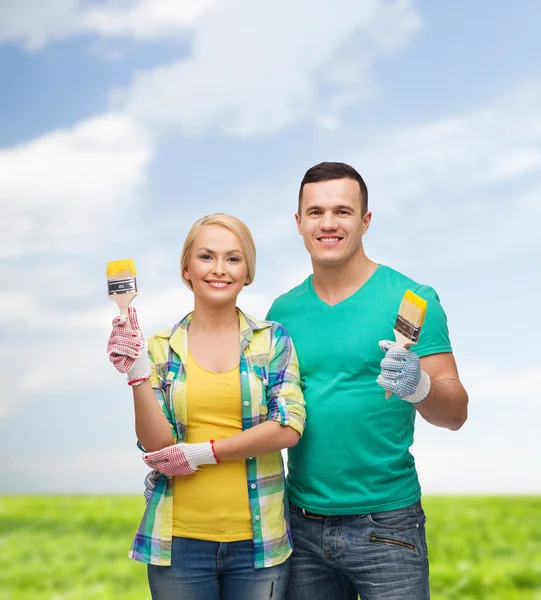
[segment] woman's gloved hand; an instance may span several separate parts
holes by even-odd
[[[213,439],[212,441],[201,443],[179,443],[154,452],[150,452],[143,454],[143,460],[148,466],[169,476],[189,475],[195,473],[200,465],[205,464],[217,464],[218,460],[214,452],[213,443]]]
[[[128,373],[128,385],[138,385],[150,377],[151,372],[148,354],[148,346],[138,323],[136,308],[129,307],[127,312],[132,329],[126,328],[127,317],[123,315],[116,316],[112,322],[113,328],[107,346],[107,353],[111,362],[120,373]]]

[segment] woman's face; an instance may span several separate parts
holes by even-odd
[[[238,295],[248,281],[248,270],[246,261],[237,238],[231,231],[219,225],[209,225],[201,228],[196,236],[184,273],[185,278],[191,282],[194,294],[198,297],[214,304],[223,304],[229,302],[235,302]]]

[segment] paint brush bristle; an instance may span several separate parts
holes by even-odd
[[[422,325],[423,325],[426,313],[427,301],[414,293],[410,290],[407,290],[402,300],[399,308],[398,315],[395,325],[395,330],[407,338],[412,344],[417,343]]]
[[[422,326],[425,318],[427,306],[427,301],[420,297],[410,290],[406,290],[400,305],[397,318],[395,323],[394,330],[397,346],[403,348],[407,349],[418,342]],[[386,391],[385,395],[387,399],[391,397],[391,391]]]
[[[130,274],[128,276],[136,277],[136,272],[135,265],[133,259],[127,259],[125,260],[120,260],[107,263],[107,268],[106,273],[108,277],[113,277],[118,278],[118,275]]]
[[[136,273],[135,265],[132,259],[108,262],[106,271],[108,287],[108,295],[119,307],[121,314],[127,314],[128,307],[137,294]]]

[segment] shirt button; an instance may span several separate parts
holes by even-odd
[[[256,515],[255,518],[255,520],[260,520],[260,516],[258,515]]]
[[[256,489],[257,485],[256,487],[256,484],[251,484],[251,489]]]
[[[269,384],[268,383],[268,380],[267,379],[263,379],[264,386],[265,385]]]
[[[242,375],[245,376],[247,375],[247,372],[246,371],[242,371]]]
[[[249,401],[244,401],[244,406],[249,406]]]

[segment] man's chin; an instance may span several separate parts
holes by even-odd
[[[312,260],[318,264],[325,266],[334,266],[339,265],[345,262],[345,258],[342,254],[338,255],[330,255],[322,256],[318,254],[317,256],[312,255]]]

